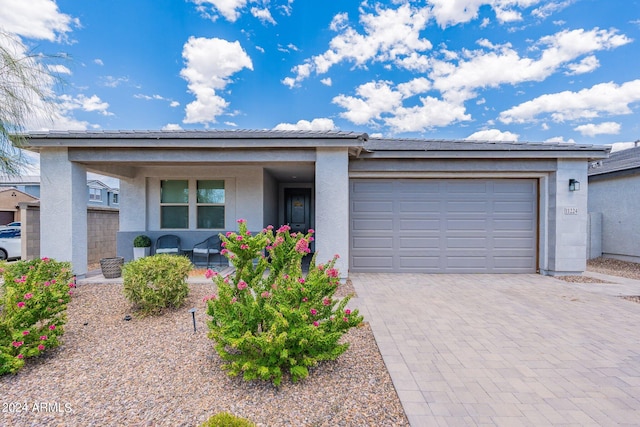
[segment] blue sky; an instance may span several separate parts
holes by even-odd
[[[35,116],[27,126],[32,129],[128,130],[135,129],[298,129],[360,131],[383,137],[574,142],[592,144],[608,144],[640,140],[640,0],[442,0],[338,1],[314,2],[307,0],[0,0],[0,30],[17,36],[23,50],[49,54],[64,53],[69,58],[47,63],[65,82],[50,86],[57,104],[53,120]]]

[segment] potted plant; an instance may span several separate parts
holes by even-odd
[[[148,236],[144,235],[139,235],[134,239],[133,244],[134,248],[133,249],[134,260],[144,257],[149,256],[150,254],[151,240]]]

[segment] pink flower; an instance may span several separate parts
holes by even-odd
[[[315,316],[316,314],[317,316],[317,310],[313,308],[311,308],[310,311],[311,315]]]
[[[51,283],[49,281],[45,281],[47,282],[44,282],[44,286],[46,287],[50,286]]]
[[[283,277],[285,280],[289,278],[289,275],[288,274],[284,274]]]
[[[237,237],[236,235],[236,241],[241,241],[243,240],[243,236],[238,235]]]
[[[307,297],[303,297],[302,300],[302,302],[307,302],[308,300],[308,298]]]
[[[350,315],[351,314],[351,310],[350,309],[346,309],[345,312],[346,315]]]
[[[44,257],[43,256],[42,261],[46,263],[47,261],[48,263],[50,259],[48,257]]]
[[[23,336],[25,336],[29,335],[30,331],[26,330],[27,331],[23,331]]]
[[[298,281],[300,284],[304,284],[305,283],[305,279],[303,278],[299,278]]]
[[[339,259],[340,258],[339,254],[335,254],[334,257],[334,259]]]
[[[302,254],[309,253],[310,251],[309,247],[308,246],[308,241],[305,239],[301,239],[296,243],[295,247],[295,251]]]
[[[28,293],[24,295],[24,299],[27,300],[32,298],[33,296],[33,294],[32,293]]]
[[[207,302],[209,300],[215,300],[217,299],[217,295],[215,294],[213,294],[209,296],[205,296],[203,299],[203,302]]]
[[[245,244],[243,244],[239,247],[243,250],[245,250],[249,249],[249,245]]]
[[[17,357],[19,359],[23,359],[24,358],[23,354],[18,354]]]
[[[247,236],[251,236],[251,232],[250,231],[246,231],[245,234]]]
[[[37,346],[38,350],[43,351],[45,348],[45,346],[41,344]]]
[[[277,288],[277,284],[275,283],[274,282],[271,286],[272,289],[276,290]]]
[[[288,231],[292,228],[291,227],[287,225],[284,225],[277,229],[277,233],[283,233]]]
[[[324,264],[319,264],[318,263],[317,268],[319,271],[323,271],[325,267]]]
[[[209,279],[217,274],[217,273],[210,269],[207,269],[205,272],[205,278]]]
[[[295,237],[298,235],[296,234],[298,233],[294,232],[290,234],[291,237]]]
[[[268,225],[267,228],[267,230],[273,230],[274,226],[272,225]]]
[[[313,322],[313,326],[318,327],[319,326],[319,322],[315,321]]]
[[[23,308],[25,305],[25,303],[21,301],[22,302],[18,302],[17,305],[19,308]]]
[[[308,232],[310,234],[314,234],[315,232],[315,230],[313,229],[309,229]]]
[[[41,337],[40,335],[40,340],[44,340],[43,341],[48,339],[47,335],[42,335]]]
[[[230,302],[232,304],[236,303],[237,302],[237,298],[235,297],[233,297]]]
[[[68,292],[69,295],[73,295],[73,291],[71,290],[69,291]]]
[[[14,341],[13,340],[12,345],[17,348],[21,347],[24,343],[25,342],[19,341]]]
[[[237,222],[238,224],[242,224],[248,222],[244,219],[238,219]]]
[[[271,296],[269,292],[267,291],[265,291],[261,294],[262,298],[269,298]]]
[[[247,286],[248,286],[246,282],[242,280],[240,280],[237,285],[237,287],[239,290],[243,290],[247,288]]]
[[[343,321],[346,322],[348,322],[348,318],[347,317],[343,317]]]
[[[54,280],[53,278],[51,281],[51,284],[55,284],[56,282],[55,278]]]
[[[324,298],[323,301],[323,305],[327,306],[331,304],[331,299],[327,298]]]
[[[331,268],[327,270],[326,273],[328,277],[337,278],[338,276],[338,272],[335,268]]]
[[[230,231],[229,230],[226,234],[227,239],[228,238],[232,236],[230,235],[234,234]]]
[[[220,251],[221,255],[225,255],[230,252],[228,251],[230,250],[225,249],[223,249]]]
[[[50,325],[49,328],[51,330],[55,330],[56,328],[56,326],[54,325]]]

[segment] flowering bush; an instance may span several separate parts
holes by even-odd
[[[157,313],[167,307],[179,307],[183,304],[189,293],[189,287],[186,280],[192,267],[188,258],[169,254],[159,254],[150,257],[146,257],[126,263],[123,267],[123,287],[125,297],[144,315]]]
[[[235,267],[235,274],[225,277],[211,271],[207,274],[217,284],[218,294],[207,297],[207,314],[211,316],[209,337],[216,341],[215,349],[226,363],[224,367],[232,377],[242,373],[245,380],[261,379],[270,380],[277,386],[281,383],[283,372],[288,370],[293,381],[308,377],[308,368],[324,360],[334,360],[350,347],[348,343],[337,343],[343,334],[350,328],[361,323],[362,319],[357,310],[346,309],[350,296],[340,300],[332,298],[339,283],[339,273],[334,267],[337,255],[329,263],[316,265],[314,255],[306,276],[302,275],[301,260],[308,253],[313,231],[309,230],[309,234],[290,233],[290,227],[285,225],[274,231],[271,226],[254,236],[248,231],[245,220],[238,220],[239,231],[222,236],[223,254],[229,258]]]
[[[66,321],[66,306],[73,292],[74,282],[70,263],[45,258],[29,261],[21,261],[11,264],[3,264],[0,269],[4,279],[0,300],[1,309],[0,314],[0,374],[17,372],[24,364],[26,358],[39,355],[47,349],[56,347],[60,344],[59,339],[63,334]]]

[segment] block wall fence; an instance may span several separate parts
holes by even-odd
[[[88,243],[87,262],[90,265],[99,263],[101,258],[116,257],[116,238],[119,227],[119,210],[114,208],[96,207],[87,207],[87,239]],[[40,206],[36,203],[19,203],[22,222],[22,259],[30,260],[40,257]]]

